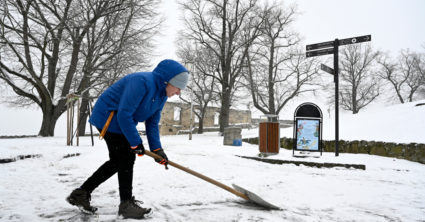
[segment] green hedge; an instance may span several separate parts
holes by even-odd
[[[354,153],[367,154],[404,159],[425,164],[425,144],[410,143],[410,144],[395,143],[391,143],[374,141],[363,141],[365,140],[357,141],[351,141],[339,140],[339,153]],[[324,152],[335,152],[335,141],[331,141],[323,140],[322,142]],[[293,144],[293,139],[284,137],[280,139],[280,144],[281,148],[289,149],[292,150]],[[258,144],[258,137],[254,138],[248,138],[242,140],[252,144]]]

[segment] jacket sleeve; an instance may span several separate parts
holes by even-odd
[[[119,103],[117,115],[117,120],[121,130],[124,135],[130,144],[132,146],[136,146],[142,143],[142,139],[140,137],[136,127],[137,123],[134,119],[133,115],[135,112],[146,93],[146,88],[144,82],[136,80],[130,79],[127,83],[124,90]]]
[[[158,126],[161,117],[161,113],[162,109],[157,110],[152,116],[145,121],[146,134],[147,136],[150,150],[152,151],[159,148],[162,148],[161,141],[160,143],[159,128],[159,124]]]

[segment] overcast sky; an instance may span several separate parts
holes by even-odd
[[[300,14],[293,28],[298,31],[303,37],[303,45],[333,40],[365,35],[372,35],[372,43],[375,48],[384,51],[388,51],[394,54],[403,49],[420,50],[425,51],[425,31],[425,0],[357,0],[353,1],[343,0],[286,0],[283,5],[297,4]],[[175,0],[163,0],[163,7],[162,12],[166,19],[164,27],[163,35],[157,39],[158,47],[157,53],[159,57],[154,60],[154,65],[160,60],[167,58],[172,58],[177,59],[175,52],[175,37],[179,30],[183,28],[180,18],[181,12]]]
[[[338,38],[346,38],[370,34],[372,35],[372,43],[375,47],[384,51],[388,51],[397,52],[402,49],[409,48],[412,50],[421,50],[421,45],[425,45],[425,0],[357,0],[353,1],[341,0],[291,0],[291,2],[296,2],[301,13],[297,22],[296,28],[305,38],[307,44],[331,40]]]

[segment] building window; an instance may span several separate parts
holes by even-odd
[[[180,121],[181,112],[181,108],[179,107],[174,107],[174,121]]]
[[[200,110],[198,109],[197,109],[195,110],[194,111],[193,115],[194,119],[194,123],[199,123],[199,119],[198,115],[194,114],[196,113],[200,114]]]
[[[219,125],[219,117],[220,115],[217,111],[214,115],[214,125]]]

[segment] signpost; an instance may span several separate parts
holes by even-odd
[[[361,36],[355,37],[339,40],[339,45],[343,45],[359,43],[370,41],[371,41],[371,35],[364,35],[366,36]]]
[[[321,70],[333,75],[335,74],[335,73],[334,69],[331,68],[324,64],[321,64]]]
[[[364,35],[366,36],[361,36],[348,38],[344,39],[338,40],[338,42],[340,46],[343,45],[359,43],[369,41],[371,41],[371,35]],[[306,51],[310,51],[319,49],[328,48],[333,48],[334,46],[335,41],[329,41],[325,42],[312,44],[306,46]]]
[[[317,50],[317,49],[328,48],[333,48],[334,42],[335,41],[327,41],[329,42],[324,42],[320,43],[312,44],[306,46],[306,51]]]
[[[306,53],[306,57],[320,56],[323,55],[332,54],[334,53],[334,49],[332,48],[325,48],[327,49],[323,49],[314,51],[307,51]]]
[[[334,75],[335,89],[335,156],[339,156],[339,105],[339,57],[338,59],[339,53],[339,46],[360,43],[364,42],[371,41],[371,35],[364,35],[366,36],[361,36],[343,39],[336,39],[332,41],[323,42],[314,44],[306,45],[306,57],[320,56],[334,53],[334,67],[333,69],[323,64],[321,65],[321,69],[324,71]]]

